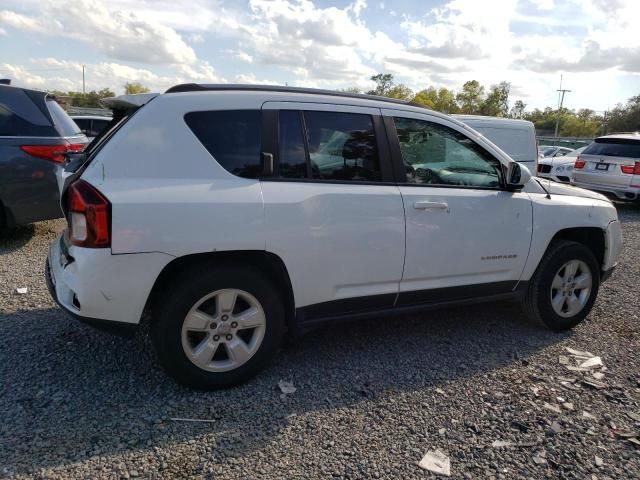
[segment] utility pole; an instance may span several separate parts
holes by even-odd
[[[571,90],[566,89],[562,89],[562,73],[561,75],[560,84],[560,88],[556,91],[560,93],[559,94],[560,98],[559,107],[557,115],[555,129],[554,138],[557,139],[558,135],[559,124],[560,114],[562,109],[565,93],[571,92]]]
[[[86,92],[85,87],[85,66],[83,63],[82,68],[82,76],[83,90],[83,94],[87,93]]]

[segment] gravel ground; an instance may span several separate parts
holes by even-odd
[[[48,243],[63,226],[61,221],[45,222],[0,235],[0,477],[33,478],[428,478],[433,475],[417,466],[426,451],[439,449],[450,457],[452,478],[512,479],[517,478],[640,478],[640,450],[618,433],[640,429],[640,387],[638,320],[640,313],[640,208],[621,205],[625,245],[618,271],[604,286],[589,319],[572,332],[558,335],[528,324],[514,305],[497,305],[448,310],[383,321],[362,321],[316,331],[287,347],[264,373],[244,386],[211,393],[194,392],[173,384],[159,369],[143,336],[127,339],[98,332],[67,317],[51,302],[42,278],[43,262]],[[558,362],[566,347],[590,351],[604,360],[606,389],[596,390],[580,384],[582,372],[571,372]],[[285,397],[276,386],[281,379],[293,382],[297,390]],[[207,423],[172,421],[174,417],[209,419]],[[26,295],[14,294],[15,287],[29,287]],[[496,441],[511,442],[517,446],[491,446]],[[576,377],[575,383],[560,384],[564,377]]]

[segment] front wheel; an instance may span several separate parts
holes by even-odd
[[[557,241],[552,244],[546,253],[531,281],[523,303],[525,313],[531,319],[543,324],[553,331],[564,331],[577,325],[588,315],[595,301],[599,289],[600,279],[598,264],[591,250],[579,243],[568,241]]]
[[[284,310],[277,291],[262,274],[250,268],[224,267],[212,269],[192,269],[179,276],[162,295],[155,305],[151,329],[152,339],[160,361],[165,370],[178,382],[191,387],[207,390],[239,384],[254,376],[276,353],[284,332]]]

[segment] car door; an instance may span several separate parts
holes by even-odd
[[[291,280],[299,317],[305,320],[393,306],[396,299],[404,261],[404,216],[401,195],[393,180],[387,141],[379,109],[314,103],[268,102],[263,105],[263,149],[274,158],[274,174],[261,179],[266,225],[266,249],[276,254],[284,261]]]
[[[391,151],[402,179],[399,186],[403,198],[406,218],[406,255],[398,305],[438,302],[511,292],[519,280],[528,255],[532,232],[532,207],[527,193],[511,192],[504,190],[503,167],[498,159],[464,133],[465,129],[443,118],[416,113],[383,109],[385,122],[391,135]]]

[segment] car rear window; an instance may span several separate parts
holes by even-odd
[[[23,90],[19,88],[9,87],[0,87],[0,135],[5,136],[48,136],[58,136],[50,121],[47,117],[38,107],[27,93]],[[34,95],[38,93],[34,91]],[[44,96],[44,92],[40,95]]]
[[[256,110],[227,110],[223,111],[204,111],[187,113],[184,118],[186,123],[198,139],[219,164],[229,172],[235,175],[248,178],[256,178],[262,173],[262,164],[260,154],[261,137],[260,128],[260,112]]]
[[[48,98],[46,104],[49,111],[54,121],[54,123],[60,135],[66,137],[79,135],[83,133],[78,126],[67,114],[62,108],[54,99]]]
[[[632,158],[636,159],[640,158],[640,141],[620,139],[598,139],[587,147],[582,153],[588,155],[608,156]]]

